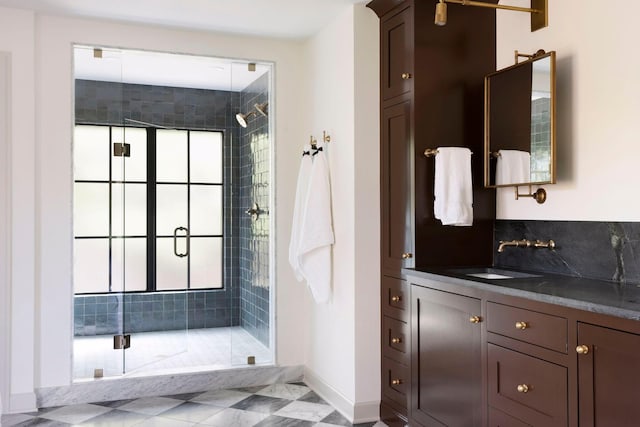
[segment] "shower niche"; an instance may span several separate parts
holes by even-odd
[[[219,369],[247,364],[273,364],[271,228],[271,120],[267,111],[271,95],[271,64],[174,54],[83,46],[74,46],[75,102],[73,152],[74,222],[74,303],[73,362],[75,380],[131,374],[140,375]],[[255,221],[247,212],[255,202],[266,210]]]

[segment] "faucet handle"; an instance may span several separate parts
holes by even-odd
[[[548,242],[544,242],[539,240],[535,240],[537,241],[533,245],[537,248],[545,248],[554,249],[555,247],[555,241],[553,240],[549,240]]]

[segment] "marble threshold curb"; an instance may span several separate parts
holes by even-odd
[[[83,382],[78,382],[65,386],[43,388],[36,390],[37,404],[39,408],[97,402],[129,399],[143,397],[161,396],[244,387],[299,381],[303,378],[304,366],[265,366],[245,367],[207,372],[187,373],[143,377],[139,376],[108,378]]]

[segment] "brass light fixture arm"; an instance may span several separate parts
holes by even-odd
[[[449,3],[482,7],[497,9],[509,10],[516,11],[534,13],[543,13],[543,10],[513,6],[505,5],[494,4],[476,1],[470,0],[444,0],[444,2]]]
[[[530,0],[531,8],[496,4],[472,0],[439,0],[436,6],[435,24],[441,26],[446,25],[447,18],[446,3],[460,4],[466,6],[472,6],[529,13],[531,18],[531,31],[535,31],[544,28],[548,26],[548,0]]]

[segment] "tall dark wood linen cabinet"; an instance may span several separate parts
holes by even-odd
[[[381,78],[381,290],[382,388],[381,419],[390,426],[423,425],[419,420],[410,419],[412,386],[416,386],[416,369],[411,367],[410,288],[401,269],[453,266],[487,266],[492,264],[493,225],[495,218],[495,191],[483,188],[483,158],[484,76],[495,70],[495,12],[489,9],[450,5],[447,26],[441,27],[433,25],[436,0],[374,0],[367,4],[380,18]],[[433,214],[434,158],[425,158],[424,149],[441,146],[466,146],[473,152],[472,159],[474,222],[472,227],[443,227]]]

